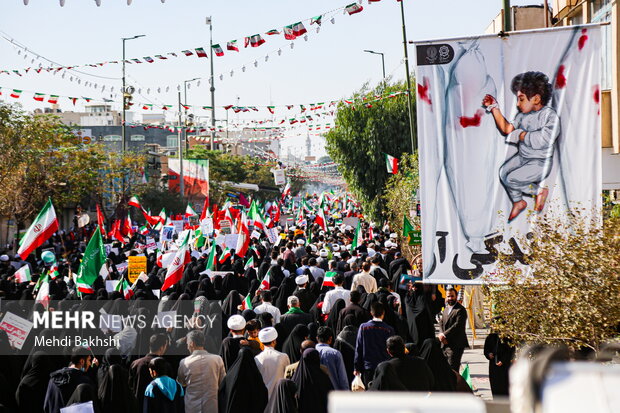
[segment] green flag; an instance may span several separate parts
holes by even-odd
[[[214,271],[215,269],[216,253],[216,249],[215,242],[213,242],[212,245],[209,255],[207,259],[206,270],[209,270]]]
[[[362,244],[362,240],[361,229],[360,221],[358,221],[353,240],[351,244],[350,251],[352,252],[356,249]]]
[[[461,374],[461,375],[463,378],[467,383],[472,390],[473,390],[473,384],[471,379],[469,365],[467,364],[465,364],[465,366]]]
[[[84,293],[94,293],[93,284],[98,276],[102,266],[105,262],[106,257],[104,245],[98,225],[87,246],[79,268],[78,275],[76,279],[76,284],[79,292]]]
[[[403,237],[407,238],[408,237],[410,232],[414,230],[414,229],[412,225],[408,219],[406,215],[404,215],[403,230]]]

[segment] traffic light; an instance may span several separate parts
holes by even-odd
[[[135,90],[133,86],[128,86],[123,93],[123,100],[124,110],[129,110],[133,104],[133,94]]]

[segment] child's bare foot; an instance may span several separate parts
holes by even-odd
[[[549,192],[548,188],[543,188],[540,192],[536,197],[534,210],[539,212],[543,210],[545,205],[546,200],[548,196]]]
[[[509,223],[513,220],[525,209],[526,209],[527,205],[526,201],[522,200],[521,200],[514,203],[510,214],[508,220]]]

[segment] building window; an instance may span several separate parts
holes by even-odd
[[[145,136],[143,135],[131,135],[130,140],[133,141],[145,141]]]
[[[603,13],[609,12],[611,9],[611,1],[609,0],[591,0],[590,3],[590,10],[593,23],[598,18],[597,14],[602,12]]]
[[[176,135],[168,135],[166,139],[166,147],[170,148],[174,147],[175,149],[178,145],[178,136]]]
[[[112,142],[113,141],[122,141],[122,136],[120,135],[105,135],[103,138],[104,141]]]
[[[601,89],[612,89],[612,42],[613,44],[611,25],[601,26],[602,46]],[[594,0],[590,3],[592,14],[592,23],[606,22],[610,22],[612,17],[611,2],[610,0]]]

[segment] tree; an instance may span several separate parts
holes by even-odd
[[[57,207],[67,206],[76,203],[96,188],[99,179],[98,168],[105,159],[104,151],[97,145],[82,145],[81,140],[73,133],[71,128],[62,124],[57,117],[28,115],[14,106],[0,104],[0,185],[3,189],[3,195],[0,199],[0,215],[14,217],[19,228],[22,224],[35,215],[50,196]]]
[[[366,214],[376,220],[382,220],[385,216],[385,205],[384,190],[388,175],[386,170],[385,153],[400,159],[404,152],[411,152],[410,134],[406,94],[399,94],[394,97],[388,98],[390,94],[407,90],[403,82],[390,85],[381,85],[370,91],[366,85],[352,96],[353,104],[339,103],[336,116],[336,128],[331,129],[326,136],[326,148],[329,155],[337,164],[349,188],[363,205]],[[383,99],[377,100],[376,96],[383,96]]]
[[[405,215],[415,228],[419,229],[421,224],[420,219],[416,213],[411,213],[412,208],[416,205],[416,195],[419,185],[418,158],[417,153],[413,155],[409,154],[403,154],[399,164],[399,173],[391,176],[387,182],[384,195],[386,216],[391,229],[399,234],[401,249],[407,259],[412,260],[422,249],[418,246],[409,246],[407,237],[403,236],[403,225]]]
[[[617,338],[620,324],[620,308],[617,301],[620,290],[620,218],[610,218],[600,226],[583,212],[576,215],[568,222],[555,218],[543,218],[535,225],[533,233],[528,238],[531,242],[520,244],[529,246],[530,253],[527,260],[531,268],[531,276],[524,275],[521,267],[516,265],[513,257],[500,254],[497,276],[502,285],[487,285],[486,289],[492,300],[492,313],[496,317],[493,325],[499,334],[515,343],[543,343],[547,344],[562,343],[573,349],[589,348],[597,351],[605,341]]]
[[[226,198],[229,192],[234,191],[226,182],[239,183],[246,183],[255,184],[263,188],[273,188],[273,190],[261,190],[251,195],[264,201],[278,196],[271,169],[275,167],[277,163],[246,156],[234,155],[217,151],[208,150],[202,147],[194,147],[188,151],[187,159],[209,159],[209,165],[210,199],[215,203],[222,203]],[[291,190],[301,190],[301,185],[297,180],[293,180],[294,185]]]

